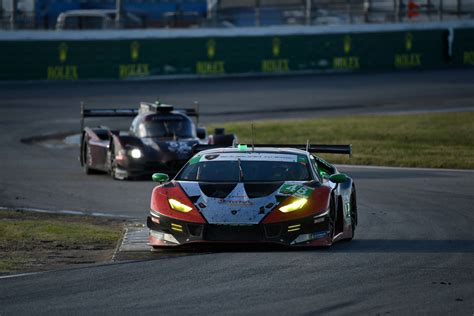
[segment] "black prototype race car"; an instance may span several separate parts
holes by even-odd
[[[230,146],[235,142],[236,138],[234,134],[225,134],[224,129],[216,129],[214,135],[208,136],[205,127],[197,125],[199,118],[199,112],[197,108],[179,109],[159,102],[153,103],[142,102],[138,109],[86,109],[81,105],[81,134],[80,161],[87,175],[98,171],[107,172],[115,179],[126,179],[150,175],[156,172],[177,173],[193,155],[192,147],[197,144],[211,144],[223,146]],[[134,117],[129,131],[114,130],[104,126],[94,127],[84,127],[84,119],[89,117]],[[195,124],[190,117],[196,117],[196,124]]]

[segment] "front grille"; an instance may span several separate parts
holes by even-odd
[[[273,225],[266,225],[265,228],[266,236],[269,238],[274,238],[279,236],[281,232],[281,226],[280,224],[277,224]]]
[[[206,227],[204,237],[205,240],[214,241],[259,241],[264,240],[264,235],[262,229],[259,225],[240,225],[236,226],[230,225],[217,225],[211,224]]]

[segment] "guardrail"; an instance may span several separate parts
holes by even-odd
[[[68,80],[91,79],[142,79],[166,76],[216,76],[256,74],[265,75],[312,72],[346,72],[444,68],[451,67],[474,66],[474,22],[459,24],[392,25],[343,27],[262,28],[230,30],[140,31],[91,32],[0,32],[0,80]]]

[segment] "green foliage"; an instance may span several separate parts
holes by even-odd
[[[306,143],[307,138],[312,144],[353,144],[353,157],[334,155],[320,155],[332,163],[417,167],[454,168],[474,168],[474,113],[464,112],[462,113],[443,113],[400,115],[373,115],[338,117],[298,120],[258,121],[254,122],[255,136],[255,143]],[[223,125],[227,131],[237,133],[240,143],[251,143],[251,127],[249,122],[237,122]],[[218,126],[210,126],[210,130]]]
[[[117,224],[108,224],[105,220],[88,217],[52,215],[7,211],[0,211],[0,273],[22,269],[26,266],[36,263],[37,257],[43,256],[49,251],[66,251],[86,249],[98,249],[113,248],[121,236],[121,227]]]
[[[97,226],[97,225],[81,223],[70,223],[53,220],[26,220],[24,221],[4,221],[0,222],[0,247],[5,247],[14,243],[19,245],[33,241],[49,242],[76,243],[85,243],[106,242],[117,241],[120,237],[120,232],[111,228]]]

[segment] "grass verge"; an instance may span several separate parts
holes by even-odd
[[[117,243],[121,237],[124,221],[96,217],[59,215],[14,211],[0,211],[0,274],[4,274],[33,271],[38,271],[70,265],[100,262],[107,261],[111,259]]]
[[[308,138],[310,143],[331,144],[353,144],[353,154],[351,158],[339,155],[320,155],[330,162],[344,164],[376,165],[385,166],[420,167],[474,169],[474,113],[468,112],[461,113],[443,113],[392,115],[368,115],[295,120],[263,121],[254,121],[255,143],[305,143]],[[240,143],[251,143],[251,122],[235,122],[217,126],[210,126],[210,131],[215,127],[225,127],[228,132],[237,133]]]

